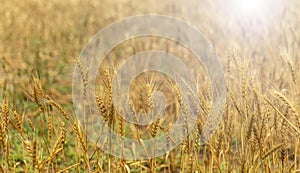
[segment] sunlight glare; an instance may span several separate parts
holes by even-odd
[[[240,14],[242,14],[250,17],[252,16],[253,18],[256,14],[257,15],[263,11],[266,6],[266,4],[265,0],[237,0],[237,8]]]

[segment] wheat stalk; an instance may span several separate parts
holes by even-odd
[[[75,130],[76,137],[80,144],[80,146],[83,152],[86,153],[87,151],[86,146],[81,133],[80,128],[79,129],[78,123],[75,122],[73,126],[74,132]]]
[[[109,120],[109,114],[107,110],[107,108],[101,96],[96,96],[96,100],[98,108],[101,114],[102,117],[103,115],[104,120],[105,125]]]
[[[79,58],[76,58],[75,61],[78,67],[79,67],[79,71],[81,79],[83,83],[83,91],[84,99],[86,99],[87,95],[87,89],[89,78],[87,71],[88,70],[84,68]]]
[[[296,84],[296,74],[293,66],[291,61],[291,57],[290,56],[286,50],[281,50],[281,57],[288,65],[291,75],[293,83]]]
[[[4,118],[3,125],[5,131],[8,131],[9,117],[9,113],[8,104],[6,103],[4,103],[2,107],[1,112]]]
[[[48,103],[59,111],[63,116],[66,120],[69,120],[69,118],[68,114],[64,111],[62,107],[54,101],[50,99]]]
[[[17,127],[19,131],[22,131],[22,122],[19,115],[15,110],[13,113],[14,118],[16,122]]]
[[[157,134],[159,127],[160,120],[159,117],[156,121],[151,124],[151,135],[153,139]]]
[[[24,142],[26,146],[26,148],[29,154],[33,164],[33,168],[38,168],[39,166],[39,161],[37,155],[37,142],[35,138],[32,142],[31,142],[27,140],[24,141]]]

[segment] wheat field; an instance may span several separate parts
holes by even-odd
[[[300,173],[300,2],[296,0],[275,0],[265,9],[253,16],[239,14],[233,5],[237,0],[222,1],[218,0],[163,1],[95,0],[68,0],[64,1],[54,0],[49,1],[35,0],[0,0],[0,172],[156,172],[160,173],[183,172],[285,172]],[[196,57],[189,49],[171,40],[150,36],[127,40],[113,49],[100,66],[96,80],[95,100],[105,125],[121,136],[139,140],[150,139],[166,134],[178,116],[178,110],[184,107],[182,96],[175,81],[161,73],[149,72],[140,74],[131,84],[129,94],[131,101],[132,112],[148,112],[156,103],[152,96],[155,91],[162,91],[165,95],[168,108],[163,116],[150,124],[142,126],[126,122],[115,109],[112,99],[112,81],[116,66],[133,54],[148,50],[166,51],[181,58],[183,62],[194,69],[193,74],[197,79],[197,96],[200,101],[199,108],[199,116],[191,133],[174,149],[161,156],[143,160],[122,159],[106,153],[97,145],[88,139],[86,127],[81,125],[75,114],[72,99],[72,81],[75,66],[79,67],[83,82],[89,80],[78,57],[83,48],[97,31],[111,23],[127,17],[141,14],[156,14],[173,16],[193,25],[201,31],[212,45],[222,65],[226,82],[227,95],[221,122],[209,140],[204,143],[199,143],[202,130],[211,108],[212,93],[209,80],[201,63],[193,61]],[[166,146],[172,141],[172,136],[168,136]]]

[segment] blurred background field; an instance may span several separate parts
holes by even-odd
[[[220,0],[138,1],[121,0],[109,1],[84,0],[48,1],[30,0],[20,1],[12,0],[8,1],[0,0],[0,141],[0,172],[174,172],[300,172],[300,32],[300,2],[296,0],[285,1],[281,0],[268,1],[233,0],[225,1]],[[224,68],[227,85],[228,96],[222,123],[209,142],[201,146],[197,145],[197,133],[201,132],[204,120],[198,120],[193,135],[164,157],[141,161],[122,160],[106,154],[87,140],[83,130],[76,124],[72,101],[72,78],[77,59],[82,49],[96,32],[109,24],[130,16],[141,14],[158,14],[172,16],[183,20],[199,29],[212,44]],[[140,38],[123,43],[119,49],[131,47],[129,51],[112,52],[110,56],[116,61],[134,53],[151,48],[158,50],[170,49],[171,53],[183,55],[173,42],[157,38],[145,39]],[[199,83],[199,96],[204,117],[210,106],[211,93],[208,81]],[[100,71],[98,83],[109,89],[105,84],[105,72],[110,76],[114,73],[112,67],[108,64]],[[110,117],[114,128],[121,133],[120,120],[117,115]],[[108,110],[107,90],[99,94],[103,97],[104,112]],[[130,127],[127,134],[137,137],[134,127]],[[188,51],[183,56],[191,56]]]

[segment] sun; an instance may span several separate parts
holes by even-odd
[[[251,17],[249,16],[254,16],[258,15],[265,10],[266,6],[266,0],[237,0],[236,3],[236,7],[240,14],[245,15]]]

